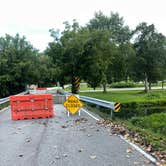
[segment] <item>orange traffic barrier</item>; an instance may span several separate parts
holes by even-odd
[[[52,117],[54,116],[53,107],[53,98],[51,94],[42,94],[38,95],[30,95],[14,96],[10,96],[11,114],[12,121],[13,120],[29,119],[46,118]]]

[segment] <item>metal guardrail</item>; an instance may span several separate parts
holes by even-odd
[[[0,101],[0,105],[9,101],[10,97],[5,97],[7,98],[1,98]],[[27,93],[29,91],[25,91],[23,92],[22,92],[16,95],[23,95]]]
[[[115,102],[109,102],[107,101],[94,98],[83,96],[79,96],[79,98],[82,102],[83,101],[94,104],[107,108],[109,108],[113,110],[114,110],[114,108]]]
[[[112,111],[115,111],[116,112],[117,107],[119,112],[120,107],[119,109],[120,106],[120,103],[115,102],[111,102],[103,100],[90,97],[84,96],[79,95],[79,99],[82,101],[89,103],[90,103],[103,107],[108,108],[112,110],[111,113],[112,115]],[[64,91],[59,91],[58,93],[65,95],[70,95],[72,94]]]
[[[0,105],[9,101],[9,97],[4,98],[0,99]]]

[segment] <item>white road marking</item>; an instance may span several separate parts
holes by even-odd
[[[86,113],[91,117],[97,121],[101,120],[99,119],[93,115],[89,113],[89,112],[82,108],[81,110]]]
[[[139,147],[136,145],[127,140],[121,135],[120,134],[120,138],[136,149],[136,150],[142,154],[148,159],[152,162],[155,163],[157,163],[157,160],[149,154],[147,153]],[[86,113],[91,117],[97,121],[98,121],[100,120],[93,115],[89,113],[89,112],[82,108],[81,110]]]
[[[147,153],[139,147],[133,143],[127,140],[121,135],[120,134],[120,138],[127,142],[129,144],[133,147],[139,152],[142,154],[148,159],[152,162],[155,163],[157,163],[156,159],[149,154]]]

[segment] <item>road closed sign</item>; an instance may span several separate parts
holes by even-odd
[[[79,111],[79,110],[83,105],[83,103],[79,100],[80,99],[75,96],[76,95],[71,95],[71,97],[70,95],[66,101],[65,101],[63,105],[65,106],[68,111],[72,114],[74,114]]]

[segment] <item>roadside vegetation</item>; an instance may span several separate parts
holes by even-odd
[[[101,87],[105,93],[109,87],[119,88],[122,87],[136,87],[135,82],[143,82],[145,90],[147,93],[151,90],[152,84],[161,81],[161,86],[163,87],[166,76],[166,38],[163,34],[159,33],[153,24],[149,25],[147,23],[143,22],[137,25],[135,29],[131,29],[125,22],[124,18],[117,13],[112,12],[108,15],[104,15],[101,11],[95,13],[94,17],[89,20],[86,25],[82,26],[75,20],[69,24],[68,20],[64,22],[64,28],[61,32],[57,26],[49,30],[50,34],[53,39],[43,53],[41,53],[30,44],[25,37],[18,34],[14,36],[7,34],[0,38],[0,98],[14,94],[16,94],[26,89],[27,85],[36,84],[39,86],[54,86],[59,83],[63,87],[67,84],[71,84],[71,89],[72,93],[78,93],[79,85],[80,81],[85,81],[94,89]]]
[[[9,106],[9,102],[4,102],[6,103],[0,104],[0,109],[1,111],[4,107],[5,108]]]
[[[150,93],[145,93],[144,91],[136,90],[129,91],[125,90],[126,91],[113,91],[105,93],[99,92],[92,92],[94,93],[87,92],[83,92],[79,94],[87,96],[97,98],[104,100],[116,102],[120,102],[121,104],[125,106],[125,104],[134,103],[136,104],[151,103],[157,104],[162,101],[166,103],[166,91],[164,90],[155,90],[148,92]]]
[[[99,92],[88,93],[84,92],[79,94],[109,101],[117,101],[121,103],[121,108],[120,112],[115,113],[112,119],[110,113],[110,109],[102,108],[103,107],[97,108],[94,106],[96,105],[88,104],[88,108],[98,114],[105,119],[106,123],[110,123],[111,125],[112,131],[115,131],[115,133],[120,134],[134,142],[142,146],[145,150],[166,163],[166,151],[165,153],[166,145],[166,90],[154,90],[147,94],[142,91],[114,91],[105,93]]]

